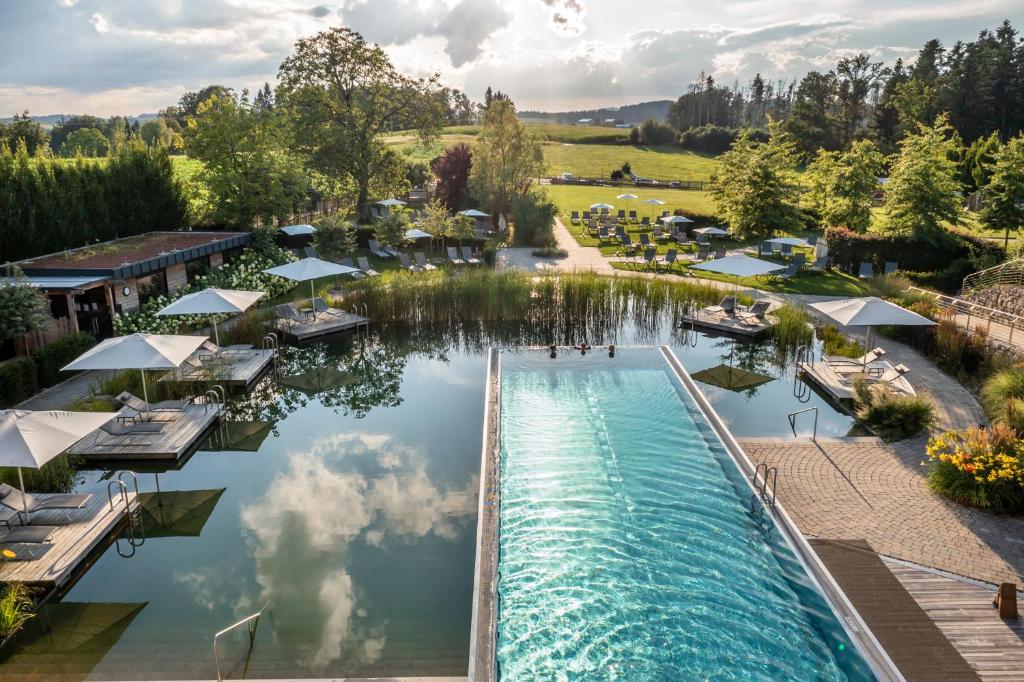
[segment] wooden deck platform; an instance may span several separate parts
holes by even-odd
[[[274,320],[270,323],[276,331],[288,338],[299,342],[323,337],[360,328],[369,324],[370,320],[366,317],[332,308],[327,312],[317,314],[316,318],[309,317],[307,321],[300,322],[281,319]]]
[[[255,349],[245,350],[221,349],[215,360],[183,364],[178,370],[163,375],[159,381],[208,383],[243,387],[251,385],[265,373],[274,361],[275,350],[266,349]]]
[[[160,414],[162,419],[177,416],[158,434],[139,434],[128,436],[112,436],[99,430],[81,440],[68,451],[72,454],[81,457],[87,461],[130,461],[160,459],[176,460],[198,447],[203,437],[214,425],[220,415],[220,407],[216,405],[190,404],[179,413],[168,412]],[[135,414],[132,409],[125,407],[117,414]]]
[[[18,561],[0,561],[0,582],[15,582],[47,587],[60,587],[76,574],[76,570],[89,556],[92,551],[126,520],[125,507],[120,497],[116,496],[112,510],[106,494],[96,493],[83,509],[66,511],[72,520],[70,524],[62,510],[45,510],[33,513],[31,519],[31,526],[57,526],[47,544],[14,544],[4,546],[23,557],[32,556],[36,557]],[[128,492],[129,504],[134,504],[135,492]],[[38,498],[44,500],[51,496],[39,493]]]
[[[805,378],[810,380],[830,398],[835,401],[853,400],[855,396],[853,385],[853,378],[854,374],[837,372],[825,362],[820,360],[816,362],[798,362],[798,370]],[[917,395],[911,384],[904,376],[888,384],[898,393],[908,395]],[[882,370],[891,366],[886,363],[881,363],[885,366]]]
[[[750,338],[758,338],[765,334],[770,327],[770,324],[745,324],[735,317],[721,314],[710,314],[699,311],[693,315],[685,315],[680,318],[681,324],[685,327],[693,326],[698,329],[708,330],[725,334]]]

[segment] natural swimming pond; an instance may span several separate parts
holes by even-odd
[[[132,549],[125,541],[106,549],[66,594],[52,602],[3,653],[0,677],[103,679],[213,678],[212,634],[271,602],[259,625],[248,663],[244,628],[223,640],[223,668],[252,677],[302,677],[467,674],[478,484],[487,347],[544,343],[553,338],[479,325],[438,328],[377,328],[366,342],[348,339],[285,351],[281,371],[231,400],[228,429],[174,469],[138,474],[143,492],[162,491],[146,503],[146,542]],[[853,422],[812,393],[805,404],[794,396],[792,361],[767,342],[755,346],[701,335],[683,340],[664,325],[653,329],[624,326],[589,342],[668,343],[692,373],[713,369],[702,388],[738,436],[785,436],[791,433],[786,414],[810,406],[821,407],[818,435],[845,434]],[[107,471],[84,471],[78,489],[106,496]],[[146,472],[138,462],[122,467]],[[559,343],[581,340],[559,334]],[[715,368],[743,368],[744,374]],[[810,420],[797,426],[809,433]]]
[[[875,679],[812,580],[758,503],[753,502],[745,479],[690,394],[658,348],[620,348],[616,356],[566,354],[551,360],[544,351],[506,352],[500,358],[500,522],[497,645],[499,678],[508,680],[591,679],[656,680],[680,679],[867,680]]]

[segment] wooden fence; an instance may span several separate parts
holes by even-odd
[[[47,328],[31,332],[15,339],[15,353],[19,356],[29,355],[49,344],[76,331],[74,323],[69,317],[53,318]]]

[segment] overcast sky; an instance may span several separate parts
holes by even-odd
[[[840,56],[865,50],[889,62],[900,56],[911,59],[924,41],[936,36],[948,45],[959,39],[972,40],[983,27],[995,28],[1005,17],[1024,29],[1024,0],[563,0],[339,0],[327,3],[298,0],[0,0],[0,117],[28,108],[33,114],[86,113],[102,115],[150,113],[175,102],[182,92],[212,83],[251,88],[275,79],[277,68],[295,40],[331,26],[348,25],[384,46],[401,69],[417,75],[440,71],[444,84],[464,89],[476,101],[488,84],[511,94],[521,109],[563,110],[677,97],[703,69],[724,83],[747,82],[757,71],[771,78],[796,77],[811,69],[828,69]]]

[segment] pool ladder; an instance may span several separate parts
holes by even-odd
[[[797,349],[795,359],[793,394],[800,403],[806,403],[810,401],[812,390],[810,384],[802,379],[800,365],[802,361],[813,366],[815,364],[814,351],[810,346],[802,345]]]
[[[751,497],[751,512],[755,510],[755,503],[758,496],[767,507],[774,509],[776,501],[777,478],[778,474],[777,468],[773,466],[769,467],[766,461],[762,461],[755,469],[751,478],[751,482],[754,492]]]
[[[124,539],[128,548],[122,547],[122,535],[118,535],[115,540],[116,549],[119,555],[124,558],[130,558],[135,554],[136,548],[143,545],[145,541],[145,532],[142,514],[142,508],[139,498],[138,479],[134,472],[126,470],[118,473],[117,478],[107,481],[108,502],[112,512],[115,508],[115,497],[120,498],[120,503],[124,505],[125,512],[128,522]],[[135,494],[134,498],[129,498],[128,487],[125,481],[126,476],[130,478]]]
[[[218,648],[218,640],[224,635],[231,631],[244,625],[248,627],[249,643],[245,658],[245,665],[242,676],[244,679],[254,645],[256,632],[260,617],[267,610],[272,602],[268,600],[264,606],[258,611],[215,633],[213,640],[213,652],[218,682],[224,680],[220,665],[220,658]]]

